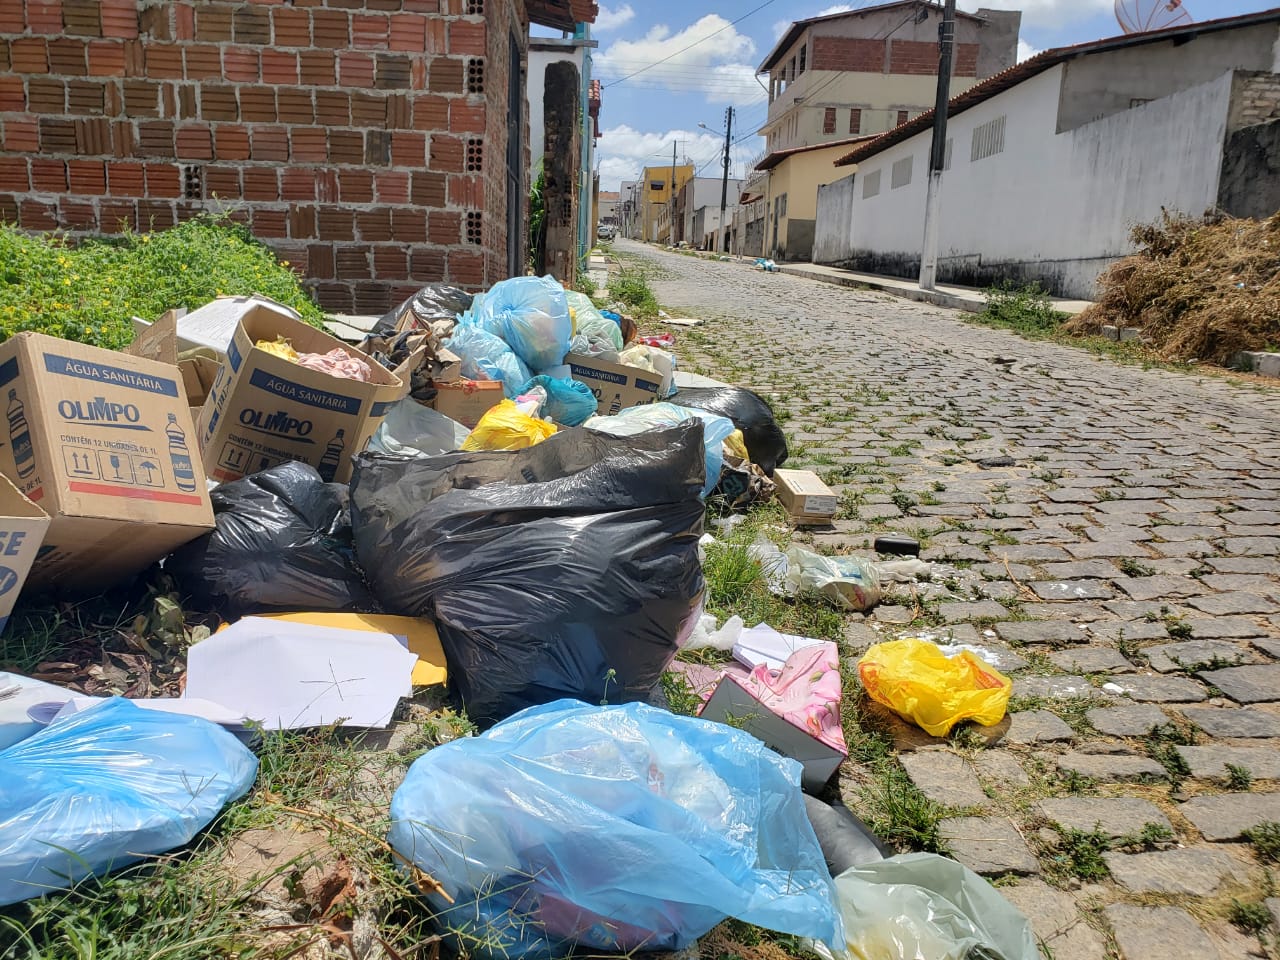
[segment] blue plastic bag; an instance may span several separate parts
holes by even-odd
[[[803,804],[799,763],[776,754],[750,735],[730,726],[677,715],[642,704],[602,707],[564,700],[520,712],[482,736],[450,742],[417,759],[392,801],[390,843],[440,882],[456,904],[435,900],[441,927],[460,934],[472,953],[507,958],[565,957],[573,945],[608,952],[676,950],[689,945],[727,917],[842,946],[832,881]]]
[[[586,424],[588,428],[620,436],[627,436],[696,418],[703,420],[706,469],[703,497],[707,496],[718,484],[723,463],[723,441],[729,437],[735,429],[731,420],[706,411],[665,402],[627,408],[612,416],[599,417]]]
[[[229,802],[245,794],[255,779],[258,761],[233,735],[205,719],[140,708],[125,699],[114,698],[56,723],[0,753],[0,907],[67,887],[90,874],[99,875],[147,856],[163,853],[188,843]]]
[[[562,379],[541,375],[533,378],[519,389],[520,396],[527,393],[535,386],[541,386],[547,393],[547,398],[540,415],[562,426],[578,426],[597,412],[598,403],[593,392],[584,383],[567,378]]]
[[[461,359],[461,372],[463,377],[473,380],[491,380],[503,383],[505,397],[512,399],[519,395],[519,388],[531,378],[532,374],[529,369],[502,339],[474,323],[464,322],[455,327],[452,337],[444,345]]]
[[[572,323],[564,290],[558,282],[548,277],[517,277],[499,282],[474,302],[470,314],[476,324],[502,338],[523,362],[534,371],[539,372],[562,363],[572,336]]]

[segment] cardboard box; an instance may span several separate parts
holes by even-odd
[[[569,366],[572,378],[587,385],[597,398],[599,416],[612,415],[627,407],[651,404],[665,396],[662,391],[662,376],[640,368],[622,365],[579,354],[569,354],[564,361]]]
[[[776,496],[795,524],[827,524],[834,518],[839,508],[839,497],[813,471],[803,470],[776,469],[773,478],[776,485]]]
[[[261,295],[220,297],[193,311],[169,311],[162,320],[172,314],[176,322],[177,350],[183,352],[200,347],[211,348],[221,355],[225,355],[241,319],[256,312],[267,311],[289,319],[301,321],[301,317],[295,310]],[[134,316],[133,325],[138,339],[152,324]]]
[[[50,522],[48,515],[19,491],[7,477],[0,476],[0,633],[4,629],[42,544]]]
[[[32,333],[21,333],[0,344],[0,402],[5,405],[9,441],[0,447],[0,471],[52,518],[44,545],[30,576],[33,582],[44,584],[54,579],[80,592],[115,584],[213,527],[213,517],[194,429],[178,369],[171,365]]]
[[[816,792],[824,786],[845,758],[845,754],[812,736],[806,731],[770,710],[731,677],[724,677],[699,714],[699,718],[729,724],[750,733],[776,752],[796,760],[802,764],[802,786],[808,792]]]
[[[313,465],[327,481],[347,482],[351,474],[351,455],[362,451],[391,406],[405,395],[407,384],[375,360],[322,331],[260,304],[242,315],[227,351],[227,362],[221,368],[200,415],[199,444],[211,477],[221,484],[287,461],[297,461]],[[373,380],[367,383],[333,376],[307,368],[256,347],[256,342],[287,339],[298,353],[327,353],[337,348],[369,362]]]
[[[437,394],[435,401],[435,410],[470,429],[474,429],[481,416],[504,399],[503,385],[496,381],[475,381],[463,379],[448,383],[436,382]]]

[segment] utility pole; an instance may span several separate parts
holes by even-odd
[[[678,140],[673,143],[673,152],[670,179],[670,211],[669,234],[668,240],[670,245],[674,246],[675,242],[675,221],[676,199],[676,169]]]
[[[921,289],[932,290],[936,287],[940,201],[940,186],[945,160],[948,104],[955,34],[955,0],[946,0],[942,21],[939,26],[939,46],[940,50],[932,145],[930,159],[923,243],[919,284]]]
[[[726,111],[726,128],[723,164],[722,193],[720,209],[720,230],[716,253],[720,254],[724,253],[724,239],[726,232],[727,187],[730,169],[730,155],[732,126],[734,109],[731,105]]]

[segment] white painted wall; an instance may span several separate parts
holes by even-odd
[[[1232,74],[1060,134],[1055,133],[1063,69],[1061,64],[951,119],[952,165],[943,177],[940,237],[941,277],[970,262],[1038,265],[1047,277],[1057,277],[1068,296],[1089,296],[1102,265],[1130,251],[1128,233],[1133,224],[1158,219],[1162,207],[1194,215],[1203,214],[1216,200],[1231,89]],[[851,261],[869,268],[869,255],[882,258],[881,270],[896,258],[918,261],[922,240],[930,133],[925,132],[861,162],[854,182],[851,214],[842,227],[821,211],[824,262]],[[978,161],[970,161],[974,127],[1005,116],[1005,151]],[[913,164],[911,183],[893,189],[892,167],[909,156]],[[865,198],[865,184],[879,172],[881,183],[879,195]]]
[[[850,239],[849,227],[852,222],[855,187],[860,188],[856,175],[851,175],[834,182],[817,188],[817,215],[815,229],[814,248],[812,258],[814,263],[827,263],[837,261],[848,254],[842,253]]]

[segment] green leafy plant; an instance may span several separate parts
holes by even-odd
[[[113,238],[82,240],[78,244],[56,234],[28,235],[12,226],[0,224],[0,339],[29,330],[116,350],[133,341],[132,316],[153,320],[172,307],[197,308],[219,296],[260,293],[295,309],[309,322],[319,326],[325,315],[303,289],[289,262],[280,260],[245,227],[226,218],[199,217],[164,231],[122,234]]]
[[[632,268],[624,268],[612,275],[609,285],[609,292],[612,298],[623,304],[638,316],[643,317],[656,316],[659,308],[655,295],[649,285],[647,275],[643,270]]]
[[[1245,903],[1233,898],[1227,917],[1234,926],[1247,933],[1258,933],[1268,928],[1272,922],[1271,910],[1263,903],[1257,902]]]
[[[1251,843],[1260,858],[1273,862],[1280,863],[1280,823],[1272,821],[1265,821],[1253,827],[1243,831],[1243,837]]]
[[[1228,788],[1237,791],[1247,791],[1251,788],[1253,781],[1253,775],[1248,768],[1236,764],[1226,763],[1227,774],[1225,781]]]
[[[1054,308],[1047,293],[1037,284],[1020,286],[1008,280],[987,290],[987,304],[984,310],[975,317],[977,321],[986,325],[1011,329],[1033,338],[1049,336],[1056,332],[1067,316]]]
[[[1106,879],[1109,875],[1109,870],[1103,855],[1110,849],[1111,838],[1101,830],[1086,831],[1058,827],[1059,839],[1056,850],[1051,859],[1055,872],[1088,882]]]

